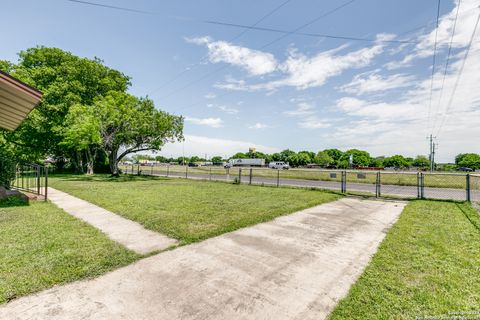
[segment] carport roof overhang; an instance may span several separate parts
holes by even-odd
[[[13,131],[17,128],[30,112],[40,101],[42,97],[42,93],[6,73],[0,71],[0,127]]]

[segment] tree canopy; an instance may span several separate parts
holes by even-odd
[[[476,170],[480,169],[480,156],[479,154],[471,153],[463,153],[465,154],[460,154],[456,156],[455,162],[458,167],[462,167],[469,168],[475,170]]]
[[[93,134],[95,143],[100,142],[102,148],[107,154],[112,174],[118,176],[118,163],[128,154],[147,150],[158,151],[166,142],[179,140],[183,139],[183,117],[175,116],[156,109],[152,101],[148,99],[140,99],[126,93],[111,91],[106,96],[97,98],[91,107],[83,108],[83,117],[78,117],[77,125],[82,126],[81,122],[88,121],[89,130],[85,136],[79,136],[80,140],[84,139],[90,141],[89,137]]]
[[[14,64],[6,61],[0,61],[0,69],[8,72],[20,80],[41,90],[43,94],[42,102],[37,106],[15,132],[2,132],[7,144],[15,144],[17,153],[27,155],[33,160],[51,157],[57,160],[57,166],[66,161],[82,172],[84,165],[90,173],[98,151],[108,154],[112,173],[118,173],[117,161],[129,153],[145,150],[159,150],[166,141],[182,139],[183,119],[155,109],[153,101],[145,98],[136,98],[126,93],[130,85],[130,78],[121,72],[105,66],[103,61],[97,58],[92,59],[82,58],[60,49],[39,46],[20,52],[18,63]]]

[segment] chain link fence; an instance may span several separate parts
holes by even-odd
[[[265,168],[234,167],[230,168],[211,166],[194,167],[175,165],[142,166],[136,165],[120,166],[124,173],[129,174],[147,175],[207,180],[256,185],[287,186],[324,189],[353,194],[381,197],[390,197],[406,199],[418,198],[469,201],[480,201],[480,175],[474,174],[440,173],[408,172],[373,171],[339,170],[307,169],[297,169],[281,170]]]
[[[470,177],[470,199],[471,201],[480,203],[480,175],[476,174],[471,174]]]

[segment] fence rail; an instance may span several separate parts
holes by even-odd
[[[227,169],[220,167],[193,167],[174,165],[148,166],[135,165],[120,166],[124,173],[131,174],[187,178],[233,182],[248,184],[305,187],[341,191],[339,192],[370,195],[378,197],[384,197],[434,199],[469,201],[480,201],[480,175],[474,174],[444,173],[371,171],[344,170],[300,169],[280,170],[265,168],[234,167]]]
[[[7,188],[26,192],[40,196],[47,200],[48,194],[48,168],[42,165],[26,163],[24,162],[11,159],[2,159],[0,161],[0,184]]]

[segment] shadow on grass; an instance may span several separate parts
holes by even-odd
[[[459,209],[469,221],[472,225],[473,227],[477,229],[477,231],[480,231],[480,226],[479,222],[480,218],[479,214],[473,206],[469,206],[467,203],[459,204],[461,203],[456,203],[456,205]]]
[[[12,195],[0,199],[0,208],[14,207],[23,206],[29,206],[29,202],[28,198],[22,198],[18,196]]]

